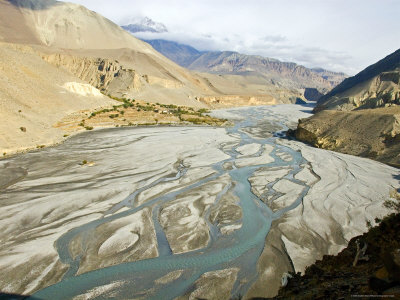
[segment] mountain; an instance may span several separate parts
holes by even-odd
[[[64,139],[65,132],[55,124],[67,116],[83,110],[90,110],[117,104],[115,101],[103,95],[96,89],[73,75],[47,63],[41,59],[31,47],[23,45],[0,43],[0,118],[4,121],[0,122],[0,147],[1,155],[9,154],[29,148],[34,148],[53,144]]]
[[[289,86],[297,88],[307,88],[305,87],[317,88],[324,92],[329,90],[340,82],[344,78],[345,74],[337,74],[337,77],[329,77],[325,78],[312,70],[290,62],[282,62],[278,60],[260,56],[240,54],[236,52],[225,51],[223,52],[211,52],[205,53],[196,59],[187,67],[191,69],[216,73],[231,74],[243,74],[256,73],[261,74],[267,77],[280,82],[285,86]]]
[[[201,52],[190,46],[177,43],[165,40],[145,40],[155,49],[164,55],[182,66],[192,70],[215,73],[217,74],[256,75],[262,76],[271,82],[276,82],[283,86],[290,88],[317,88],[319,92],[326,93],[342,81],[347,76],[343,73],[338,73],[329,71],[319,68],[309,69],[291,62],[282,62],[275,59],[252,55],[247,55],[229,51],[205,51]]]
[[[95,83],[94,86],[115,97],[142,98],[152,102],[197,106],[205,106],[194,98],[204,95],[217,95],[216,89],[200,77],[179,66],[156,51],[148,44],[136,38],[109,20],[96,13],[76,4],[49,0],[14,0],[10,1],[0,0],[0,40],[4,42],[31,45],[42,59],[72,74],[89,83]],[[114,67],[100,70],[99,64],[111,65]],[[101,84],[103,75],[110,79]]]
[[[256,104],[294,103],[303,94],[295,89],[289,89],[254,78],[235,76],[221,76],[210,74],[198,74],[187,70],[162,55],[147,43],[140,40],[106,18],[80,5],[52,0],[0,0],[0,53],[1,57],[0,72],[0,116],[4,121],[0,126],[0,153],[10,154],[21,150],[53,144],[64,139],[66,134],[59,124],[80,118],[80,114],[115,105],[115,101],[104,95],[120,98],[133,98],[155,103],[181,105],[196,107],[220,107]]]
[[[339,85],[319,100],[318,105],[314,111],[319,111],[325,109],[348,110],[379,107],[387,106],[393,104],[400,104],[400,49],[391,54],[352,77],[346,79]]]
[[[72,3],[60,2],[53,0],[1,0],[0,39],[5,42],[42,45],[55,48],[78,49],[105,49],[132,48],[145,53],[161,56],[147,44],[135,38],[131,35],[109,20],[94,12],[89,10],[82,6]]]
[[[151,19],[147,17],[145,17],[141,19],[132,20],[129,24],[121,26],[124,29],[130,32],[131,33],[144,32],[148,32],[159,33],[168,32],[167,28],[164,24],[155,22]]]
[[[156,39],[154,40],[143,40],[148,43],[149,43],[152,47],[165,56],[180,65],[184,67],[188,67],[195,59],[201,56],[202,52],[188,45],[183,44],[171,41],[164,40],[160,39]]]
[[[77,4],[47,0],[0,0],[1,5],[0,34],[0,40],[10,43],[20,43],[32,45],[40,56],[49,63],[69,72],[87,82],[93,83],[95,87],[114,97],[141,98],[151,102],[204,107],[204,103],[197,99],[204,96],[237,95],[237,88],[233,85],[216,86],[210,81],[211,77],[206,78],[188,71],[165,57],[148,44],[136,38],[120,27],[104,17]],[[279,89],[287,94],[291,94],[290,99],[282,99],[280,91],[267,95],[274,101],[294,102],[299,95],[297,91],[280,87]],[[261,93],[258,84],[251,89],[247,89],[246,95],[238,94],[242,96],[266,96]],[[112,68],[99,70],[98,65],[102,61],[108,65],[113,64]],[[103,85],[102,80],[105,71],[108,79]],[[145,24],[153,24],[149,20],[145,19]]]
[[[340,152],[367,157],[392,165],[400,167],[400,49],[352,77],[347,79],[319,100],[317,106],[314,110],[317,114],[307,119],[300,120],[295,135],[298,139],[319,147]]]

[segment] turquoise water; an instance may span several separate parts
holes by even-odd
[[[143,296],[149,299],[171,299],[184,294],[193,289],[194,282],[205,272],[235,267],[240,269],[231,296],[244,295],[257,278],[257,261],[263,249],[266,238],[273,220],[278,218],[286,211],[294,208],[301,203],[303,197],[307,194],[309,187],[294,178],[295,174],[301,171],[301,165],[307,163],[298,151],[275,143],[282,131],[286,130],[285,121],[256,108],[249,108],[239,112],[244,119],[236,122],[234,126],[226,129],[228,134],[240,136],[240,143],[227,149],[221,145],[221,149],[230,157],[212,165],[215,174],[190,185],[153,199],[141,205],[137,205],[136,197],[141,192],[164,182],[177,179],[186,175],[187,167],[181,164],[175,177],[163,177],[137,190],[111,209],[105,217],[71,230],[59,238],[55,244],[61,261],[70,266],[62,281],[37,292],[32,296],[44,299],[69,299],[101,286],[116,282],[121,282],[112,292],[112,298],[132,298]],[[199,187],[228,173],[234,185],[233,192],[240,200],[242,211],[242,227],[229,235],[222,235],[216,226],[209,222],[211,239],[206,248],[182,254],[173,254],[158,219],[160,207],[182,194]],[[82,237],[83,244],[97,226],[137,212],[146,207],[152,207],[154,224],[157,234],[159,256],[156,258],[121,264],[85,273],[80,275],[76,275],[80,262],[80,256],[72,258],[68,250],[71,242],[78,236]],[[260,199],[252,193],[248,178],[261,167],[290,167],[290,172],[285,178],[303,186],[303,193],[288,207],[275,213]],[[227,170],[222,167],[227,162],[234,163],[238,156],[237,147],[251,143],[272,145],[274,149],[271,155],[275,160],[270,163]],[[175,270],[184,270],[178,279],[166,284],[153,284],[155,280]],[[277,154],[278,152],[290,155],[291,161],[284,161]],[[258,134],[251,135],[246,132],[252,129],[261,129]],[[111,297],[109,293],[104,293],[96,299],[107,299]],[[217,200],[229,190],[229,185],[218,195]],[[114,213],[124,206],[129,209],[119,213]],[[269,120],[271,125],[260,124],[263,120]],[[253,156],[262,155],[260,151]]]

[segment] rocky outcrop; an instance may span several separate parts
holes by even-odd
[[[315,110],[317,112],[326,109],[331,109],[348,111],[358,109],[365,109],[391,106],[400,104],[400,86],[399,82],[400,74],[400,68],[387,72],[383,72],[369,80],[356,85],[350,89],[332,96],[327,100],[325,102],[319,103]],[[321,100],[325,99],[324,96]]]
[[[46,61],[58,67],[62,67],[81,79],[91,84],[105,94],[116,96],[122,92],[132,89],[138,90],[142,88],[144,79],[141,79],[134,70],[123,68],[117,61],[113,61],[108,59],[80,57],[60,54],[52,54],[50,55],[43,55],[42,58]]]
[[[142,75],[132,69],[126,68],[116,60],[101,58],[82,57],[62,54],[58,54],[42,55],[44,60],[56,66],[66,70],[95,87],[105,94],[117,97],[121,97],[130,92],[138,92],[143,90],[147,85],[157,85],[169,89],[176,89],[184,86],[183,82],[173,78],[169,79],[148,75]]]
[[[311,144],[317,147],[370,158],[392,165],[400,167],[400,61],[400,49],[373,65],[367,68],[355,76],[345,80],[326,95],[320,98],[314,110],[315,115],[299,122],[295,135],[297,139]]]
[[[119,103],[102,95],[98,90],[84,82],[75,76],[64,71],[44,61],[31,47],[22,45],[0,43],[0,117],[3,121],[0,125],[0,154],[4,156],[30,148],[39,148],[45,145],[51,145],[65,139],[63,130],[54,126],[57,122],[73,113],[85,110],[94,110]]]
[[[373,228],[363,235],[355,237],[350,241],[348,247],[336,256],[328,255],[324,256],[323,259],[308,267],[303,276],[299,274],[293,274],[289,276],[287,286],[281,289],[275,299],[346,299],[351,295],[370,295],[367,297],[381,297],[396,298],[400,296],[400,244],[397,237],[400,223],[400,214],[393,214],[380,222],[379,226]],[[365,249],[364,259],[356,261],[355,259],[361,248]]]
[[[318,101],[323,95],[323,94],[319,92],[316,88],[305,88],[304,95],[305,98],[310,101]]]
[[[326,109],[339,110],[347,110],[381,107],[400,104],[400,49],[365,69],[356,75],[346,79],[318,101],[318,105],[315,109],[316,112]]]
[[[298,128],[295,133],[296,138],[317,147],[349,154],[367,157],[395,166],[400,167],[400,107],[390,107],[370,110],[364,110],[347,112],[343,111],[332,111],[328,110],[322,111],[307,119],[303,119],[299,120]]]

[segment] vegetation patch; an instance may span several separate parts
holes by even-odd
[[[95,126],[111,126],[115,127],[136,126],[141,126],[161,124],[167,125],[176,124],[187,124],[215,126],[223,126],[227,124],[227,120],[214,118],[208,115],[209,109],[195,109],[190,107],[180,106],[170,104],[150,103],[134,99],[120,98],[108,96],[122,104],[115,105],[111,108],[107,108],[92,112],[86,119],[82,119],[78,125],[88,130],[92,130]]]

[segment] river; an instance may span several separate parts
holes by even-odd
[[[284,131],[295,124],[298,118],[307,116],[312,108],[305,106],[284,105],[271,107],[257,107],[215,111],[215,115],[232,119],[235,125],[227,128],[181,127],[158,127],[107,129],[78,134],[59,146],[21,155],[1,162],[1,169],[8,179],[2,181],[3,191],[1,195],[0,226],[3,230],[0,263],[5,268],[19,268],[13,277],[0,277],[1,289],[24,293],[35,292],[32,298],[49,299],[112,299],[187,299],[195,297],[220,299],[233,297],[267,295],[257,286],[266,275],[274,291],[283,273],[278,267],[268,277],[263,270],[278,264],[272,261],[265,267],[260,261],[268,255],[267,236],[272,229],[271,237],[277,235],[286,248],[276,261],[292,261],[286,271],[300,271],[316,257],[341,250],[350,236],[366,231],[365,220],[388,213],[381,205],[390,189],[398,186],[396,169],[371,161],[311,148],[285,138]],[[334,203],[325,214],[329,200],[335,193],[349,200],[336,208]],[[308,202],[312,203],[318,194],[327,199],[319,210],[315,204],[308,211],[313,217],[304,212]],[[302,250],[294,234],[313,235]],[[339,237],[326,237],[318,231],[334,232],[342,221]],[[345,217],[336,214],[343,207],[349,216]],[[322,247],[314,251],[312,244],[321,242]],[[322,210],[329,222],[319,216]],[[23,261],[30,270],[23,269]],[[304,262],[296,257],[305,256]],[[322,229],[314,227],[319,222]],[[268,291],[268,281],[263,283]]]

